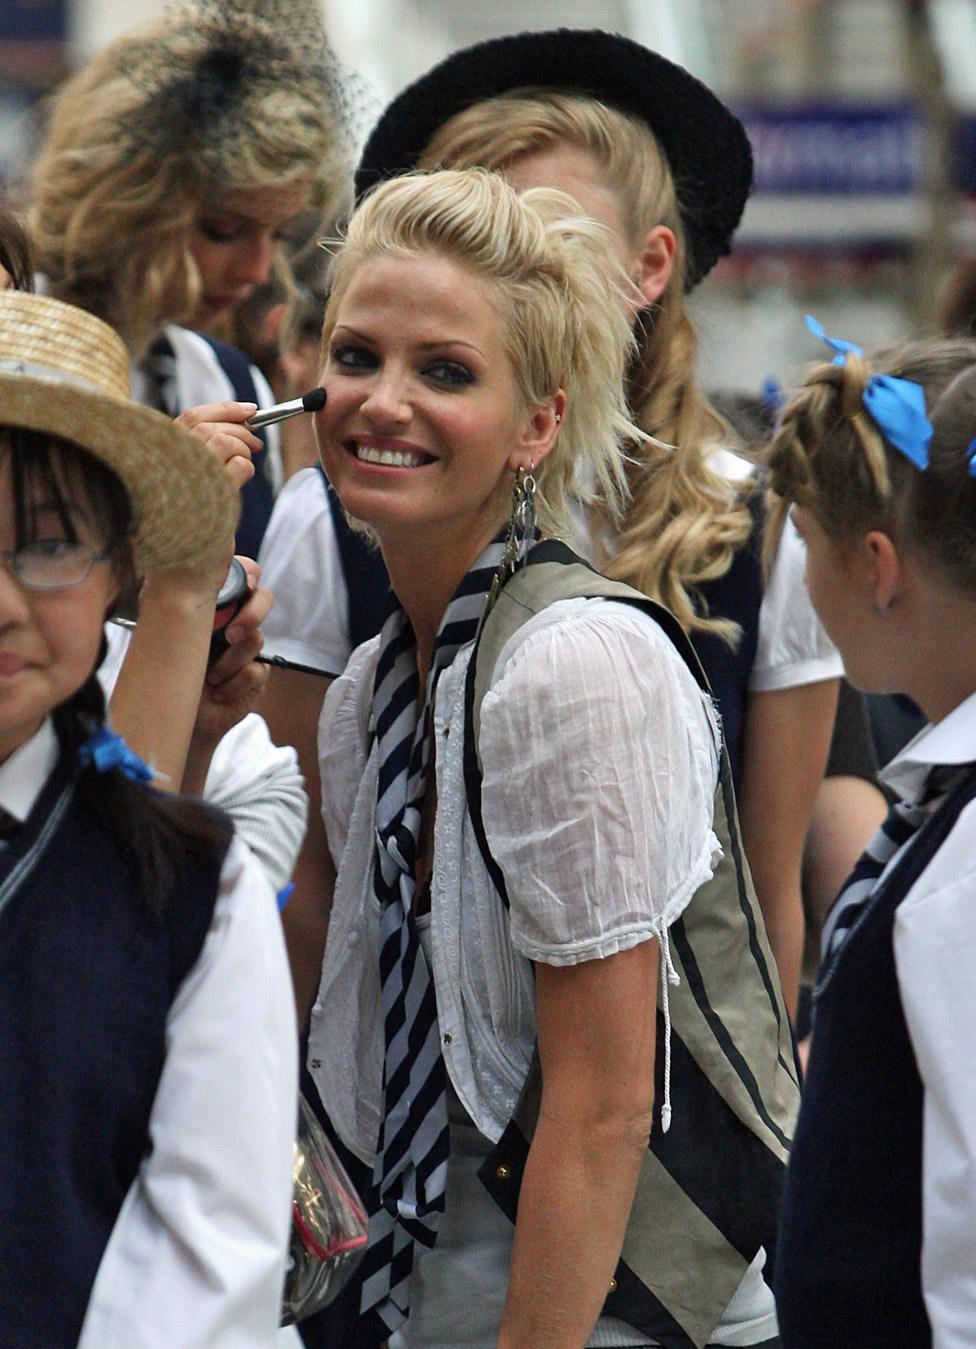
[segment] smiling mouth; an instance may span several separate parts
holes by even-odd
[[[352,440],[347,446],[348,451],[360,462],[386,467],[413,469],[425,466],[434,462],[434,457],[423,453],[413,453],[399,450],[383,449],[374,446],[364,445]]]

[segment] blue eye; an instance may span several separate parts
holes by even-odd
[[[424,374],[429,378],[440,384],[459,387],[471,384],[474,380],[474,375],[468,367],[456,361],[442,359],[432,362],[425,367]]]

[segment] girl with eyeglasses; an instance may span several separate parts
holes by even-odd
[[[259,867],[217,811],[152,789],[152,771],[108,728],[97,667],[104,653],[104,623],[138,572],[219,565],[230,551],[238,498],[221,465],[188,432],[128,399],[128,352],[107,324],[60,301],[9,290],[0,293],[0,1056],[5,1077],[0,1109],[0,1301],[3,1344],[11,1349],[151,1343],[194,1348],[275,1343],[289,1221],[296,1079],[293,1004],[274,894]]]

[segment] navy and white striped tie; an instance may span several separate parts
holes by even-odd
[[[437,637],[421,708],[414,636],[405,612],[398,608],[384,624],[374,685],[373,704],[379,760],[374,891],[380,904],[380,972],[385,1041],[383,1114],[374,1177],[378,1206],[370,1217],[369,1242],[361,1269],[363,1314],[376,1315],[381,1337],[402,1325],[409,1312],[409,1285],[415,1240],[433,1247],[444,1203],[449,1145],[445,1068],[441,1053],[434,984],[414,919],[415,873],[431,749],[431,707],[437,679],[464,644],[473,641],[489,589],[502,558],[503,544],[491,544],[464,579],[445,612]]]
[[[895,802],[859,859],[830,910],[822,936],[823,966],[827,968],[863,912],[887,866],[933,813],[937,806],[970,769],[971,765],[939,765],[929,772],[922,795],[917,802]]]

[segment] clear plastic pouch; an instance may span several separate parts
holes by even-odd
[[[324,1308],[337,1296],[350,1277],[366,1248],[368,1219],[357,1192],[304,1097],[300,1096],[298,1128],[293,1163],[292,1227],[282,1309],[281,1325],[290,1325]]]

